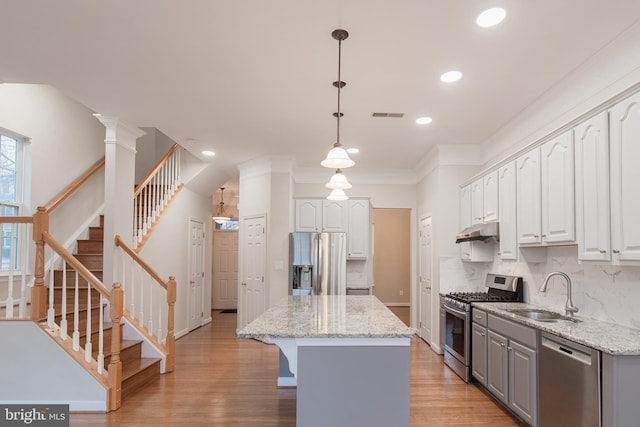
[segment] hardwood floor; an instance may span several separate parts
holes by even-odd
[[[253,340],[235,338],[236,315],[213,311],[213,322],[176,341],[176,372],[166,374],[134,395],[124,400],[119,410],[108,414],[70,414],[70,426],[209,426],[245,426],[276,427],[295,426],[296,408],[295,388],[276,388],[275,383],[278,372],[278,347]],[[499,406],[477,386],[466,384],[444,365],[442,357],[433,352],[421,338],[413,337],[411,347],[411,427],[428,426],[525,426]],[[397,307],[392,309],[403,321],[408,322],[409,308]]]

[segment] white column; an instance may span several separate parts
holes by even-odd
[[[106,127],[105,146],[105,178],[104,241],[104,260],[103,283],[110,289],[116,277],[115,248],[114,239],[115,235],[120,235],[125,241],[129,241],[133,233],[133,199],[135,180],[135,168],[136,140],[146,133],[139,129],[120,122],[116,117],[104,116],[96,113],[95,117]]]

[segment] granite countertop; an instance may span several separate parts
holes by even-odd
[[[303,295],[299,296],[288,296],[265,312],[237,333],[238,337],[243,338],[271,339],[284,338],[407,338],[412,336],[415,331],[407,326],[374,296],[364,296],[326,295],[316,296]]]
[[[508,310],[527,309],[538,309],[552,311],[544,308],[524,303],[472,303],[472,306],[513,321],[522,324],[544,331],[612,355],[640,355],[640,330],[576,315],[575,318],[581,321],[576,323],[572,322],[542,322],[522,317],[512,313]]]

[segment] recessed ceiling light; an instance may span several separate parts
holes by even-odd
[[[447,83],[454,82],[460,80],[462,76],[461,72],[456,70],[452,70],[444,73],[440,76],[440,80]]]
[[[215,152],[208,150],[203,150],[201,153],[206,156],[211,156],[209,157],[215,156]]]
[[[481,27],[491,27],[496,25],[503,21],[506,15],[506,11],[501,8],[491,8],[486,10],[479,14],[476,20],[477,25]]]
[[[430,117],[428,117],[424,116],[426,117],[421,117],[417,119],[416,118],[416,123],[421,125],[425,125],[430,123],[432,122],[432,118]]]
[[[346,151],[350,154],[354,154],[359,153],[359,149],[354,147],[350,148],[347,148]]]

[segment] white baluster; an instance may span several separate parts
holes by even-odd
[[[130,283],[129,290],[128,294],[131,294],[128,296],[130,299],[130,307],[129,311],[134,318],[135,318],[135,268],[134,263],[132,259],[129,259],[130,265],[131,265],[130,272]]]
[[[149,320],[147,330],[148,328],[149,335],[153,336],[153,293],[154,293],[152,288],[153,284],[153,278],[149,276],[148,284],[149,302]]]
[[[22,257],[21,262],[21,272],[22,270],[21,279],[21,296],[19,308],[19,318],[26,318],[26,302],[27,298],[26,293],[27,286],[26,285],[26,269]],[[23,239],[24,242],[24,236]]]
[[[55,318],[54,295],[54,271],[52,267],[49,271],[50,278],[49,282],[49,307],[47,313],[47,322],[49,329],[53,330],[55,323]]]
[[[79,332],[78,327],[79,329],[79,282],[78,284],[79,279],[77,271],[75,273],[75,283],[74,306],[74,331],[72,337],[73,343],[73,347],[74,351],[78,351],[80,347],[79,340]]]
[[[63,260],[62,273],[63,277],[62,290],[62,299],[61,314],[62,316],[60,326],[60,335],[61,339],[66,340],[68,336],[68,328],[66,316],[67,310],[67,274],[66,261]]]
[[[139,314],[138,319],[140,323],[140,326],[143,327],[144,325],[144,288],[143,290],[144,284],[144,278],[142,274],[140,277],[140,283],[139,290],[140,288],[139,301]]]
[[[14,313],[13,285],[14,269],[15,255],[15,246],[14,241],[15,237],[14,232],[15,228],[15,224],[10,224],[11,230],[9,237],[9,245],[10,249],[9,254],[8,284],[8,295],[6,301],[6,318],[10,319],[14,317]]]
[[[99,316],[99,325],[98,348],[98,355],[97,359],[98,367],[98,373],[102,374],[104,367],[104,333],[103,335],[104,327],[104,311],[102,301],[102,295],[100,295]]]
[[[91,325],[92,321],[91,316],[91,285],[88,281],[87,286],[87,322],[86,331],[85,354],[85,360],[87,363],[91,361],[92,355],[92,346],[91,337],[92,329]]]
[[[158,326],[157,335],[158,341],[162,342],[163,335],[162,326],[163,325],[162,318],[162,311],[163,311],[161,307],[159,307],[158,310]]]

